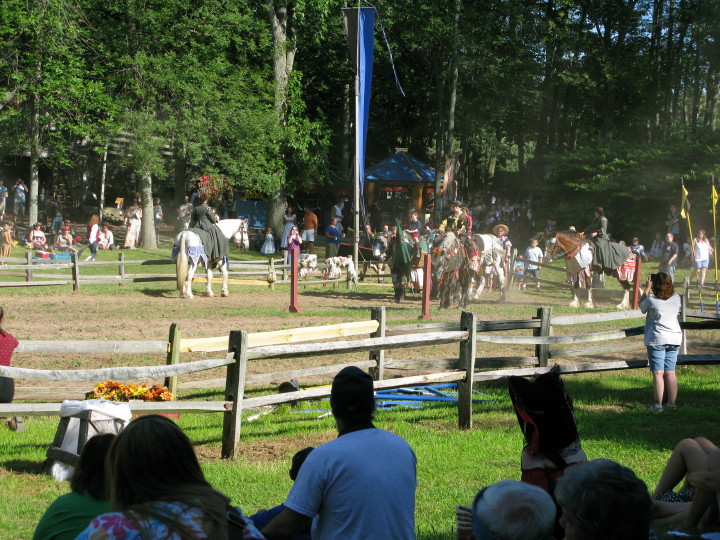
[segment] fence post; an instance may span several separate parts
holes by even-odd
[[[369,371],[373,379],[380,381],[384,379],[384,365],[385,359],[384,354],[384,350],[374,350],[369,352],[369,359],[377,362],[376,366],[369,369]],[[386,309],[383,305],[382,307],[375,307],[371,308],[371,319],[378,321],[379,325],[377,330],[370,334],[370,338],[385,337],[386,331]]]
[[[232,402],[232,410],[224,413],[221,456],[224,459],[235,459],[238,453],[240,436],[247,361],[248,335],[247,331],[231,331],[229,337],[229,345],[228,352],[233,353],[235,362],[227,366],[225,397],[225,402]]]
[[[461,369],[464,369],[466,373],[465,380],[458,382],[458,425],[459,429],[472,429],[472,394],[474,379],[474,375],[476,351],[476,343],[477,323],[475,313],[463,311],[461,315],[460,324],[460,330],[468,332],[468,339],[460,344],[459,354]]]
[[[27,263],[28,267],[26,270],[26,282],[31,282],[33,279],[32,259],[32,252],[27,252],[26,255],[26,265]]]
[[[634,278],[633,291],[633,295],[632,308],[636,310],[639,308],[639,292],[642,286],[641,281],[641,274],[642,260],[640,255],[636,255],[636,262]]]
[[[550,336],[552,308],[548,307],[542,307],[537,310],[536,318],[541,320],[541,327],[533,330],[533,335],[537,337],[545,337]],[[549,344],[537,344],[535,347],[535,355],[538,359],[539,367],[547,367],[549,356]]]
[[[166,365],[175,365],[179,364],[180,346],[181,335],[179,326],[175,323],[171,323],[169,331],[169,339],[167,356],[166,361]],[[177,376],[165,377],[165,385],[172,394],[176,394],[177,386]]]
[[[680,320],[683,324],[686,320],[686,313],[688,302],[689,291],[689,287],[686,287],[684,294],[681,297],[681,301]],[[681,344],[681,350],[683,355],[687,354],[686,330],[683,327],[681,330],[682,339]]]
[[[430,311],[430,299],[432,283],[432,256],[430,251],[425,256],[423,268],[424,273],[423,278],[422,305],[422,313],[418,318],[422,320],[431,320]]]
[[[275,269],[275,265],[273,257],[272,258],[272,254],[269,259],[269,264],[268,277],[270,291],[275,289],[275,283],[276,278]]]
[[[119,276],[121,280],[124,280],[125,276],[124,254],[125,253],[121,252],[118,255],[118,259],[120,263],[118,266]]]
[[[80,288],[80,273],[79,256],[77,252],[72,252],[72,269],[73,287],[73,291],[78,291]]]
[[[293,313],[301,313],[303,312],[302,308],[298,305],[298,255],[299,249],[294,249],[288,246],[288,249],[291,255],[291,282],[290,305],[285,310],[286,312]]]

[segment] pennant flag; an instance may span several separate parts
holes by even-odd
[[[713,208],[715,208],[717,204],[719,197],[716,189],[714,185],[712,187],[712,200]]]
[[[687,197],[688,193],[687,189],[686,189],[683,184],[682,188],[682,192],[681,215],[682,218],[687,219],[689,215],[690,207],[690,202]]]
[[[365,160],[366,146],[373,66],[374,42],[374,23],[376,11],[375,7],[360,7],[356,8],[342,8],[350,51],[356,78],[356,161],[361,206],[364,206],[364,192]]]

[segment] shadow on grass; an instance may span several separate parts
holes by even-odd
[[[43,473],[43,462],[39,462],[24,460],[10,460],[2,463],[2,467],[13,472],[22,473],[34,474],[38,475]]]
[[[160,298],[179,298],[179,291],[176,290],[176,288],[168,289],[160,289],[144,288],[139,290],[140,293],[148,296]]]

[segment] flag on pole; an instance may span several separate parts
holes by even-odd
[[[688,192],[684,185],[682,185],[682,194],[681,213],[681,217],[685,219],[689,219],[690,203],[687,197],[688,196]]]
[[[364,179],[366,146],[373,66],[374,42],[374,23],[376,11],[374,7],[342,8],[348,41],[356,79],[356,163],[361,205],[364,205]]]

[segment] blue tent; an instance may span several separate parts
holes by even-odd
[[[365,170],[365,177],[366,181],[376,181],[388,183],[402,183],[406,182],[434,184],[435,180],[435,169],[421,162],[405,151],[397,151],[386,159],[370,167]]]

